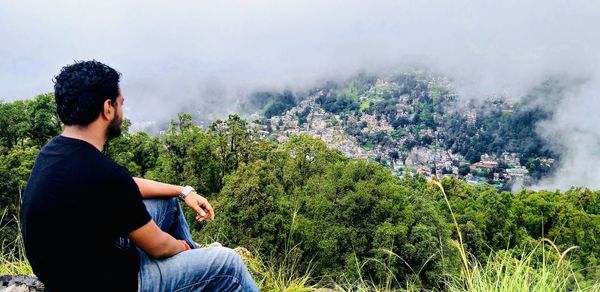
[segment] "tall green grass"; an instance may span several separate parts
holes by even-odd
[[[600,278],[591,283],[580,282],[577,275],[568,259],[568,253],[579,247],[574,246],[562,251],[550,240],[545,238],[518,253],[513,250],[492,251],[484,264],[468,252],[464,243],[459,225],[453,212],[452,207],[444,190],[440,183],[434,180],[430,182],[440,189],[451,216],[458,239],[451,242],[459,253],[460,263],[460,272],[449,271],[441,277],[441,283],[433,291],[464,291],[481,292],[496,291],[500,292],[529,291],[600,291]],[[390,271],[383,282],[377,283],[362,273],[363,267],[370,262],[375,262],[382,265],[391,271],[390,267],[385,263],[375,259],[363,259],[362,261],[355,257],[357,278],[342,277],[333,283],[333,291],[420,291],[426,290],[414,283],[409,282],[401,283]],[[402,258],[389,250],[382,251],[399,258],[403,262]],[[419,271],[411,268],[414,277],[418,277]]]
[[[438,181],[433,180],[432,183],[440,189],[451,214],[458,236],[458,242],[454,242],[460,254],[461,268],[459,275],[448,275],[444,284],[447,291],[471,291],[475,292],[482,291],[600,291],[600,280],[585,287],[581,285],[567,258],[568,253],[579,247],[573,246],[561,252],[551,240],[544,238],[528,251],[524,251],[520,254],[515,255],[513,251],[507,250],[492,252],[484,265],[476,258],[468,253],[462,240],[461,231],[457,222],[450,203],[443,187]],[[550,246],[554,255],[546,255],[546,245]],[[540,249],[542,254],[541,263],[538,257]]]
[[[448,291],[486,291],[600,291],[600,279],[590,283],[581,282],[568,259],[568,255],[576,246],[561,251],[551,240],[544,239],[518,253],[513,250],[504,250],[492,252],[484,263],[468,253],[462,238],[461,231],[445,191],[439,182],[431,181],[435,186],[439,187],[450,213],[458,239],[452,242],[459,254],[460,264],[460,272],[450,271],[441,276],[439,287],[433,290]],[[424,291],[423,288],[412,282],[401,283],[392,272],[391,267],[386,263],[375,258],[361,259],[355,257],[356,267],[356,276],[324,280],[313,277],[312,267],[304,268],[299,265],[301,256],[296,245],[291,244],[291,234],[285,254],[275,258],[266,259],[257,254],[253,255],[245,249],[237,248],[262,291],[383,291]],[[0,248],[0,274],[33,274],[25,255],[23,240],[20,233],[13,242],[3,242]],[[386,267],[388,271],[384,282],[376,282],[363,273],[365,265],[374,263]],[[4,209],[0,217],[0,233],[9,227],[8,210]],[[397,257],[403,262],[401,257],[389,250],[381,249],[375,252],[384,252],[390,256]],[[410,268],[413,272],[412,278],[418,277],[419,269]],[[16,220],[18,227],[18,220],[15,216],[9,220]],[[295,220],[294,216],[292,226]]]
[[[259,285],[262,291],[277,291],[296,292],[311,291],[316,289],[315,279],[312,278],[312,266],[310,263],[307,268],[302,269],[300,265],[302,255],[298,245],[301,243],[294,243],[293,237],[293,233],[299,208],[297,206],[292,215],[290,228],[285,243],[284,256],[273,257],[268,261],[264,261],[261,257],[257,257],[254,265],[255,269],[253,269],[259,280]]]
[[[377,292],[394,291],[419,291],[418,286],[411,283],[400,283],[393,273],[389,270],[389,265],[377,259],[366,259],[361,261],[357,256],[354,255],[355,267],[358,277],[353,278],[347,277],[342,277],[333,283],[333,291],[347,291],[360,292],[373,291]],[[362,273],[364,266],[372,262],[381,265],[388,270],[385,278],[382,283],[377,282]],[[397,257],[399,257],[392,252],[388,250],[384,252]],[[402,288],[393,288],[395,287],[404,287]]]
[[[535,258],[537,249],[543,248],[542,243],[525,254],[515,255],[510,251],[494,252],[486,264],[482,264],[476,259],[471,259],[469,263],[470,273],[458,276],[448,277],[446,285],[448,291],[599,291],[600,286],[596,284],[586,287],[582,287],[578,281],[575,273],[570,268],[568,263],[563,264],[553,261],[543,261],[540,265]]]
[[[8,274],[13,275],[29,275],[33,273],[32,269],[26,257],[23,239],[21,235],[19,221],[16,215],[11,218],[8,214],[8,208],[5,208],[0,216],[0,233],[8,232],[7,231],[12,222],[16,222],[19,231],[17,237],[12,241],[3,241],[0,245],[0,275],[4,275]]]
[[[280,259],[266,259],[258,255],[253,255],[243,248],[239,248],[234,249],[241,255],[249,270],[255,280],[261,291],[278,291],[295,292],[312,291],[318,288],[315,283],[315,279],[312,276],[312,267],[302,268],[299,266],[300,258],[295,251],[295,247],[287,251]]]

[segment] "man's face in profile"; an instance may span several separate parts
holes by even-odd
[[[108,139],[115,138],[120,136],[122,131],[121,126],[122,126],[123,118],[122,105],[124,100],[122,96],[120,95],[119,95],[116,100],[114,104],[116,110],[114,119],[112,120],[107,129],[107,135]]]

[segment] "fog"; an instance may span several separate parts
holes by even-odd
[[[538,125],[540,135],[561,151],[562,160],[555,176],[544,181],[537,187],[562,188],[577,185],[599,188],[600,128],[598,119],[600,83],[600,3],[576,1],[457,1],[135,1],[4,1],[0,5],[0,98],[7,100],[30,98],[40,93],[52,91],[52,79],[63,66],[77,60],[95,59],[106,63],[123,73],[122,88],[126,103],[126,115],[135,123],[170,120],[178,111],[187,110],[208,118],[222,116],[237,109],[239,97],[258,89],[304,89],[326,79],[341,79],[363,70],[373,72],[396,70],[415,65],[450,76],[463,99],[480,98],[495,94],[509,95],[514,101],[523,98],[530,89],[550,77],[563,76],[585,81],[573,87],[559,101],[544,106],[555,106],[553,118]]]

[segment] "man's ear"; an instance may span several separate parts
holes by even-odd
[[[113,119],[116,110],[115,107],[114,108],[113,103],[110,99],[106,99],[103,104],[102,116],[107,120],[109,120]]]

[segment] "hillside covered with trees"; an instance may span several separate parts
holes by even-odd
[[[523,190],[514,194],[498,190],[488,185],[472,185],[455,178],[444,178],[441,182],[444,192],[422,175],[400,177],[379,163],[359,158],[350,158],[319,139],[304,134],[290,135],[288,140],[280,143],[266,137],[259,123],[249,123],[235,114],[215,122],[206,129],[196,126],[190,114],[180,113],[163,136],[151,136],[143,132],[129,133],[110,141],[105,150],[106,154],[137,176],[183,185],[192,185],[212,202],[216,213],[215,222],[198,223],[191,219],[194,238],[201,243],[220,242],[227,246],[243,246],[270,262],[292,261],[298,271],[309,270],[313,282],[328,288],[340,279],[369,279],[396,289],[408,284],[425,289],[445,289],[448,277],[459,277],[466,272],[461,247],[484,264],[491,253],[504,253],[517,260],[524,250],[534,250],[528,268],[536,269],[547,260],[565,261],[574,275],[567,281],[571,287],[587,287],[600,279],[600,192],[575,187],[565,192]],[[45,94],[33,99],[0,104],[0,199],[4,214],[1,222],[3,253],[12,252],[11,246],[18,234],[17,226],[19,195],[27,180],[37,152],[52,137],[60,133],[61,126],[55,113],[52,94]],[[350,108],[374,112],[380,102],[386,102],[386,94],[369,106],[348,102],[346,97],[321,92],[317,94],[328,111],[341,113]],[[433,114],[439,112],[433,100],[413,109],[430,114],[420,114],[420,121],[443,127]],[[550,239],[561,253],[573,246],[578,247],[559,260],[553,246],[539,244],[543,238]],[[419,81],[415,81],[401,92],[419,92]],[[374,81],[366,80],[365,89]]]

